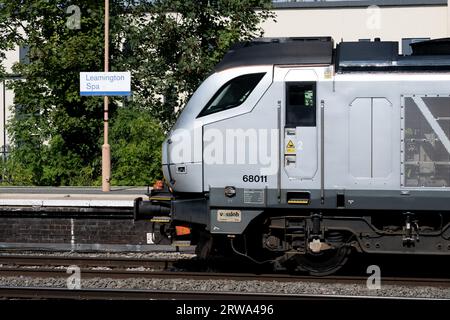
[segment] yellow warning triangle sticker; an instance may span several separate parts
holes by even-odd
[[[287,143],[287,148],[295,148],[295,146],[293,142],[291,141],[293,140],[289,140],[288,145]]]

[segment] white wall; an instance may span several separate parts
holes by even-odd
[[[0,156],[4,155],[2,154],[5,138],[5,132],[4,123],[7,123],[11,115],[10,107],[13,103],[14,95],[13,91],[6,88],[7,86],[8,80],[0,79]],[[12,74],[11,68],[13,64],[19,61],[19,49],[17,46],[15,50],[6,52],[6,58],[2,64],[5,68],[8,74]],[[9,145],[10,141],[8,136],[6,133],[6,145]]]
[[[5,68],[7,73],[12,73],[12,72],[11,68],[14,63],[19,61],[20,56],[19,55],[19,47],[17,46],[14,50],[6,52],[6,58],[3,62],[2,64]]]
[[[383,40],[399,41],[403,38],[418,38],[422,37],[437,38],[450,36],[450,10],[448,6],[424,6],[420,7],[394,7],[368,8],[333,8],[307,9],[303,8],[281,9],[274,10],[277,15],[276,22],[268,21],[262,24],[266,37],[326,36],[332,36],[336,42],[340,42],[342,38],[346,41],[353,41],[364,38],[372,38],[379,37]]]
[[[9,108],[13,103],[14,95],[12,91],[7,89],[6,86],[8,80],[4,81],[0,79],[0,157],[2,154],[3,149],[5,134],[4,125],[5,121],[6,123],[11,115],[10,108]],[[6,133],[6,145],[9,145],[9,138]],[[5,84],[5,89],[4,87]]]
[[[447,7],[447,36],[450,36],[450,2],[449,0]]]

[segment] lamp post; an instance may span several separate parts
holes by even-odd
[[[111,177],[111,163],[110,146],[108,142],[108,105],[109,101],[108,96],[104,96],[104,143],[102,147],[102,192],[109,192],[111,187],[110,183]],[[105,43],[104,44],[104,71],[109,73],[109,0],[105,0],[105,16],[104,39]]]

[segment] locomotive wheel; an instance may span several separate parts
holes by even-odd
[[[211,255],[212,251],[213,243],[213,239],[210,235],[201,234],[200,238],[196,246],[195,251],[196,254],[198,258],[202,260],[205,260]]]
[[[336,272],[344,266],[348,259],[351,251],[349,247],[344,246],[334,250],[327,250],[317,254],[309,253],[296,255],[292,258],[294,265],[298,271],[305,271],[314,276],[324,276],[332,274]]]

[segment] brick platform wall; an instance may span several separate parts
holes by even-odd
[[[106,219],[54,218],[10,218],[0,217],[0,242],[9,243],[35,243],[100,244],[141,245],[147,244],[147,233],[151,231],[152,223],[145,221],[135,221],[131,219]]]

